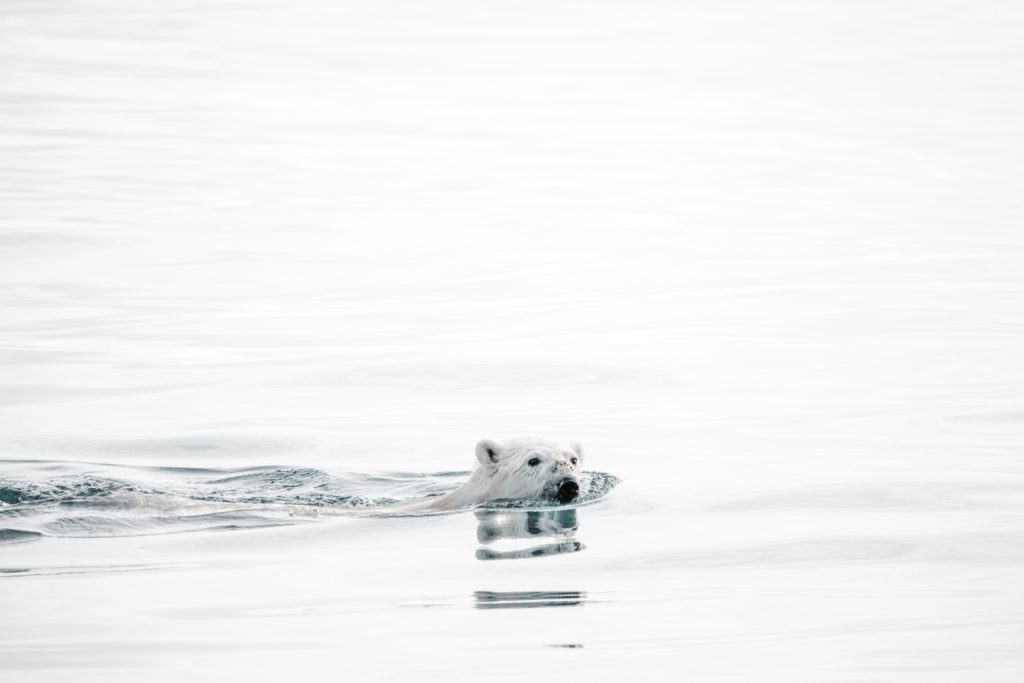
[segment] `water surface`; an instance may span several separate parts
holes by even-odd
[[[594,680],[1019,682],[1024,671],[1024,402],[1024,270],[1022,10],[1017,3],[597,2],[171,2],[167,0],[7,0],[0,8],[0,664],[4,681],[179,681],[183,675],[259,680],[360,675],[370,680]],[[588,470],[622,480],[588,505],[563,509],[506,506],[419,517],[349,514],[365,506],[448,490],[471,468],[477,439],[533,434],[582,441]]]

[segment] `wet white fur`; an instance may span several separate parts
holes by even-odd
[[[562,481],[570,479],[579,484],[583,461],[583,450],[578,442],[562,442],[541,438],[514,438],[503,441],[481,440],[476,447],[478,465],[467,482],[450,494],[428,501],[422,509],[447,510],[470,506],[493,500],[550,497]],[[533,467],[527,463],[533,458],[539,458],[541,462]]]

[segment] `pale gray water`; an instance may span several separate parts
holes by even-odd
[[[771,681],[790,682],[1018,682],[1024,675],[1024,175],[1024,10],[1019,3],[316,2],[121,0],[7,0],[0,5],[0,442],[0,607],[0,675],[5,681],[234,679]],[[472,464],[475,440],[522,434],[579,439],[587,450],[586,469],[623,480],[578,509],[497,509],[387,518],[341,513],[353,494],[375,502],[447,491]]]

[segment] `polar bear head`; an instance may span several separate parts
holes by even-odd
[[[538,438],[516,438],[500,442],[484,439],[476,444],[476,456],[480,463],[485,488],[482,498],[488,500],[526,498],[544,498],[567,503],[577,498],[580,492],[580,478],[582,470],[583,448],[576,442],[562,442]]]

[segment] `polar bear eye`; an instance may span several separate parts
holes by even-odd
[[[572,465],[576,465],[578,462],[578,458],[576,457],[572,457],[571,460]]]
[[[540,459],[536,457],[532,457],[528,462],[528,466],[535,466],[539,464],[540,463]]]

